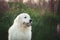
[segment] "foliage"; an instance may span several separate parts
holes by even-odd
[[[32,8],[30,8],[24,5],[25,4],[17,3],[8,3],[9,5],[9,10],[8,11],[4,13],[3,17],[1,17],[0,22],[0,29],[2,38],[0,37],[2,40],[6,40],[5,39],[7,40],[7,36],[9,27],[13,24],[13,21],[17,15],[23,12],[25,12],[31,15],[33,21],[32,26],[32,40],[57,40],[56,35],[56,26],[59,19],[58,16],[50,12],[47,12],[47,10],[44,16],[41,16],[40,14],[40,10]]]

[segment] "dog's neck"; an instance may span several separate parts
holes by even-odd
[[[27,31],[31,31],[31,26],[28,27],[28,26],[21,24],[18,23],[14,24],[19,26],[17,27],[21,30],[20,31],[24,32]]]

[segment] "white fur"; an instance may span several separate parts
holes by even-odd
[[[24,24],[23,23],[23,22],[28,23],[29,23],[30,18],[31,19],[29,15],[25,13],[21,13],[23,14],[19,14],[15,19],[13,25],[9,28],[8,32],[9,36],[8,34],[8,40],[31,40],[31,24],[29,27]],[[26,15],[27,18],[26,19],[24,18]]]

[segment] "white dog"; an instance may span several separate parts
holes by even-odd
[[[32,34],[31,29],[31,25],[32,21],[30,17],[27,13],[21,13],[23,14],[19,14],[15,19],[13,25],[9,28],[8,35],[9,33],[8,38],[8,40],[31,40],[31,32]]]

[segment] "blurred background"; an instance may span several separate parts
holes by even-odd
[[[13,24],[13,21],[17,15],[24,12],[30,14],[30,16],[31,16],[33,21],[32,26],[32,40],[60,40],[60,0],[0,0],[0,40],[8,40],[8,31],[9,27]]]

